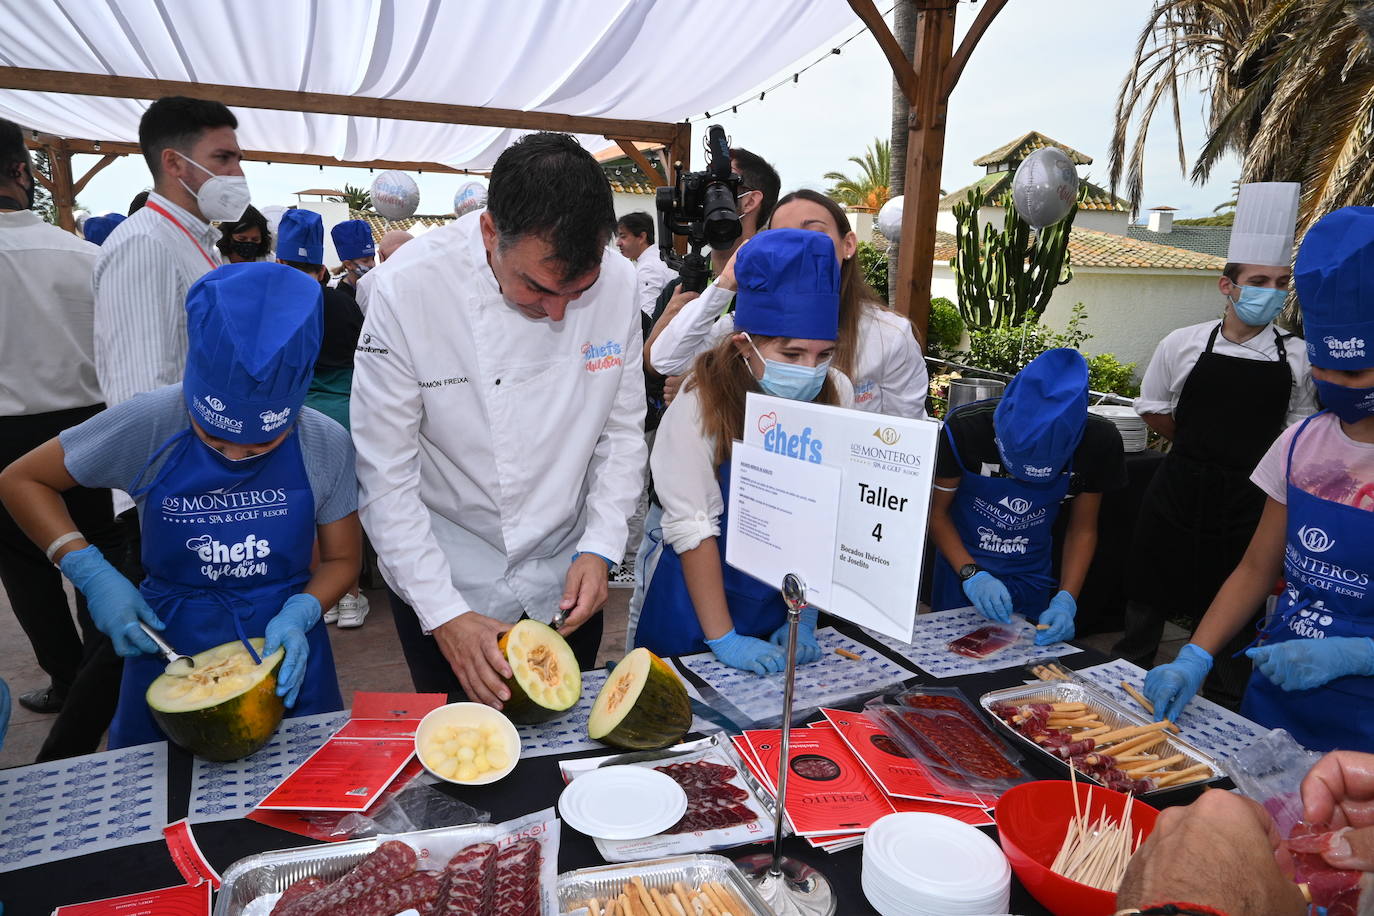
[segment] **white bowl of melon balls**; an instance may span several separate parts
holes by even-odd
[[[434,709],[421,720],[415,735],[417,753],[422,764],[433,775],[447,782],[460,785],[486,785],[500,780],[513,770],[520,756],[521,742],[516,728],[501,712],[480,703],[458,702]]]

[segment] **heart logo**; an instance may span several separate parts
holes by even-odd
[[[757,427],[760,433],[765,433],[770,429],[777,425],[777,417],[775,412],[771,412],[759,416]]]

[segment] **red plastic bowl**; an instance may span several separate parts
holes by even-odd
[[[1001,846],[1016,876],[1031,895],[1056,916],[1101,916],[1115,912],[1115,894],[1072,881],[1051,871],[1050,867],[1061,848],[1069,822],[1074,816],[1073,783],[1062,780],[1028,782],[1008,790],[996,804],[995,817]],[[1117,792],[1080,782],[1076,785],[1083,813],[1088,816],[1091,798],[1091,819],[1095,820],[1104,810],[1120,822],[1128,796]],[[1131,817],[1133,832],[1143,831],[1142,839],[1152,831],[1159,811],[1133,797]]]

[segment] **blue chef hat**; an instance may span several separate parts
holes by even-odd
[[[285,265],[263,262],[228,264],[206,274],[191,287],[186,298],[188,351],[183,383],[184,398],[193,419],[210,435],[242,444],[262,443],[273,439],[298,417],[311,381],[322,338],[322,287],[316,279]]]
[[[101,246],[115,228],[127,218],[123,214],[110,213],[103,216],[91,216],[83,223],[83,232],[85,239]]]
[[[735,270],[738,287],[734,323],[738,329],[759,335],[821,340],[837,339],[840,283],[838,261],[833,243],[826,233],[796,229],[775,229],[759,233],[738,251]]]
[[[312,265],[324,265],[323,224],[320,214],[299,208],[284,211],[278,226],[278,237],[276,249],[277,258],[284,261],[299,262]]]
[[[355,260],[375,256],[375,247],[370,226],[365,221],[356,219],[339,222],[330,231],[336,251],[342,260]]]
[[[998,447],[1006,470],[1016,478],[1029,483],[1046,482],[1056,477],[1068,463],[1083,436],[1087,420],[1088,367],[1082,355],[1072,348],[1056,348],[1041,354],[1012,379],[994,412],[994,428]]]
[[[1323,368],[1355,370],[1374,367],[1374,207],[1344,207],[1323,217],[1308,230],[1296,259],[1295,280],[1301,307],[1308,354],[1311,365]]]

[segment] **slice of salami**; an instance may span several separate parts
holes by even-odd
[[[444,893],[435,910],[435,916],[480,916],[491,911],[491,904],[495,888],[497,847],[491,843],[479,843],[462,850],[451,859],[444,870],[441,882],[444,886]]]
[[[352,870],[335,882],[290,904],[279,916],[316,916],[370,892],[377,888],[409,876],[417,870],[417,854],[407,845],[399,841],[387,841],[379,846]]]
[[[393,916],[408,908],[425,908],[434,899],[438,892],[439,880],[435,874],[428,872],[415,872],[397,881],[379,885],[342,905],[329,909],[329,916]]]
[[[326,886],[325,880],[312,875],[294,883],[285,890],[271,912],[271,916],[280,916],[288,910],[292,904],[308,895],[318,891]]]
[[[502,916],[522,916],[526,913],[539,911],[540,891],[539,885],[541,858],[538,842],[532,839],[522,839],[512,844],[498,854],[495,876],[495,886],[491,909],[485,912]]]

